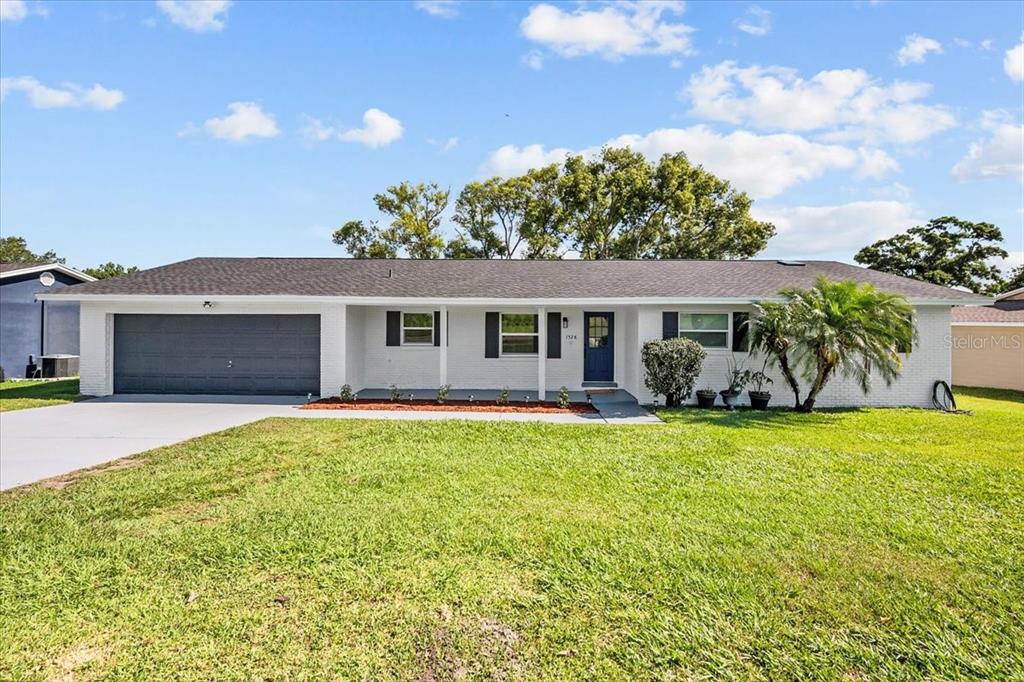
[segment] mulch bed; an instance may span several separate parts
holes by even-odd
[[[344,402],[336,397],[319,400],[305,404],[300,409],[321,410],[369,410],[392,411],[435,411],[480,412],[531,413],[568,413],[585,414],[598,413],[592,405],[585,403],[573,403],[567,408],[559,407],[556,402],[531,403],[527,405],[523,403],[515,403],[500,405],[493,401],[448,400],[444,405],[425,400],[363,400]]]

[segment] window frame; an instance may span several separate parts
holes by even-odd
[[[721,346],[706,346],[702,343],[697,341],[705,351],[723,351],[732,353],[733,325],[732,315],[734,311],[713,311],[681,310],[677,312],[677,337],[684,338],[683,333],[706,333],[723,334],[725,343]],[[705,329],[684,329],[681,321],[683,315],[724,315],[726,319],[726,328],[721,330],[715,329],[711,330]]]
[[[400,323],[400,347],[423,348],[434,347],[437,331],[434,327],[434,315],[432,311],[428,312],[411,310],[407,311],[400,311],[401,316]],[[406,330],[421,330],[429,329],[431,333],[429,342],[419,341],[406,341]],[[430,322],[429,327],[425,326],[411,326],[406,324],[406,315],[428,315]]]
[[[514,358],[532,358],[539,357],[541,347],[539,314],[535,313],[510,311],[506,312],[499,312],[498,329],[498,342],[499,358],[505,357]],[[509,332],[507,333],[503,331],[503,321],[505,315],[529,315],[533,317],[535,321],[535,332],[531,333],[523,332]],[[506,336],[513,337],[534,337],[537,342],[537,351],[528,353],[524,352],[506,352],[504,349],[504,340]]]

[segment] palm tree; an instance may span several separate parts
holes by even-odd
[[[791,288],[780,291],[789,309],[795,343],[799,347],[804,376],[811,384],[809,392],[799,409],[808,412],[812,410],[817,396],[836,372],[855,379],[866,394],[870,390],[872,372],[876,371],[889,386],[900,375],[902,364],[899,349],[910,347],[917,337],[912,308],[903,296],[879,291],[869,284],[859,285],[853,281],[832,281],[820,276],[810,290]]]
[[[764,354],[767,362],[778,365],[785,380],[795,396],[795,409],[801,409],[800,388],[792,369],[789,354],[794,348],[794,341],[792,337],[793,327],[791,320],[791,311],[788,305],[771,302],[756,304],[757,316],[752,322],[750,332],[750,349]]]

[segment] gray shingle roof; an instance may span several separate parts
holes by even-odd
[[[368,260],[321,258],[196,258],[119,277],[71,286],[54,295],[197,295],[201,296],[262,295],[389,297],[554,298],[767,298],[787,286],[809,287],[818,275],[873,283],[878,288],[917,299],[978,300],[976,295],[833,261],[803,261],[803,266],[785,265],[773,260],[723,261],[648,260],[644,261],[416,260]]]

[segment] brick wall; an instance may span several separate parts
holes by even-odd
[[[915,312],[920,338],[919,345],[904,357],[904,365],[901,377],[888,387],[879,377],[873,383],[871,392],[865,396],[854,380],[837,376],[832,379],[818,398],[816,405],[820,407],[837,407],[867,405],[878,406],[907,406],[930,407],[933,383],[937,380],[951,381],[951,368],[949,338],[950,332],[950,308],[946,306],[918,307]],[[744,361],[749,368],[761,369],[762,359],[751,359],[744,353],[710,349],[694,390],[709,386],[717,391],[726,388],[728,359],[731,355],[736,361]],[[642,306],[640,310],[640,343],[662,337],[662,311],[672,309],[662,306]],[[770,387],[773,405],[792,405],[793,397],[777,369],[770,369],[767,373],[775,381]],[[722,312],[753,311],[750,306],[691,306],[677,310],[696,312]],[[640,379],[637,395],[645,403],[654,398],[642,384],[643,372],[636,357]],[[808,382],[801,380],[801,388],[806,387]],[[745,393],[743,402],[747,402]]]

